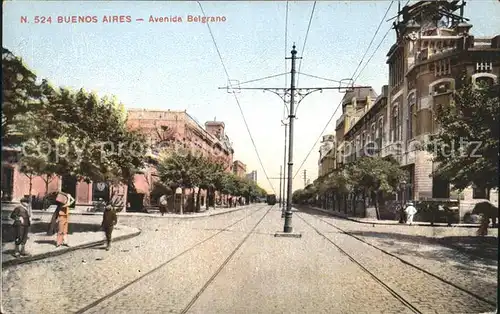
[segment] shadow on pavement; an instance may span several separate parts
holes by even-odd
[[[299,212],[306,213],[315,216],[328,217],[332,217],[341,219],[345,219],[344,218],[328,213],[312,209],[306,208],[307,207],[294,206]]]
[[[398,233],[361,231],[348,232],[355,236],[379,238],[388,245],[393,245],[395,241],[402,242],[407,242],[417,244],[431,244],[443,246],[455,250],[470,256],[464,258],[463,263],[468,264],[466,262],[471,260],[471,257],[475,257],[485,259],[484,262],[489,265],[494,265],[498,259],[498,237],[457,236],[453,236],[438,238],[414,235],[407,235]],[[405,249],[403,248],[396,253],[406,255],[417,254],[425,258],[436,258],[440,260],[444,258],[448,258],[456,261],[461,255],[454,254],[453,251],[444,250],[438,252],[434,251],[427,253],[424,251],[417,251],[414,249]]]
[[[71,220],[68,227],[68,233],[70,234],[88,232],[100,232],[100,224],[80,223],[71,223]],[[2,224],[2,243],[14,242],[15,238],[14,229],[12,225],[8,224]],[[48,232],[49,226],[49,222],[43,222],[39,223],[37,222],[30,226],[29,234],[44,233]]]

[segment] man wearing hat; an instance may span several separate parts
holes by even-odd
[[[412,202],[408,202],[405,210],[407,217],[407,223],[410,225],[412,225],[414,216],[417,212],[416,208],[415,208],[413,203]]]
[[[29,226],[31,225],[31,217],[29,209],[29,199],[25,197],[20,200],[21,204],[15,208],[13,212],[11,213],[10,218],[14,220],[14,224],[15,240],[15,249],[14,256],[18,257],[21,255],[28,255],[25,251],[25,245],[27,241],[28,237]]]

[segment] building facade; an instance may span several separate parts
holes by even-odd
[[[242,162],[238,160],[237,160],[233,162],[233,166],[232,168],[233,174],[240,178],[245,178],[246,176],[246,165]]]
[[[252,182],[257,183],[257,172],[258,171],[254,170],[252,171],[246,175],[246,178]]]
[[[129,128],[139,130],[146,135],[153,149],[148,153],[153,157],[157,157],[162,149],[170,146],[187,149],[222,163],[226,166],[225,171],[232,172],[234,151],[224,129],[224,123],[219,121],[209,121],[203,127],[185,111],[134,109],[129,109],[127,123]],[[133,193],[128,185],[112,186],[105,182],[77,182],[73,177],[60,177],[56,176],[49,178],[36,176],[31,179],[31,194],[40,197],[55,191],[61,191],[70,193],[75,196],[75,206],[83,210],[90,207],[100,199],[107,200],[120,199],[126,209],[127,204],[133,207],[141,207],[149,204],[149,196],[156,179],[154,167],[145,167],[140,173],[134,176]],[[19,166],[12,157],[16,152],[2,152],[2,202],[17,202],[30,191],[30,181],[28,177],[19,171]],[[203,199],[206,194],[202,193]]]
[[[199,124],[196,120],[185,111],[163,110],[129,109],[127,123],[129,128],[139,130],[148,137],[152,148],[150,155],[154,159],[158,158],[163,149],[186,151],[201,155],[205,157],[221,163],[225,166],[224,171],[231,172],[233,163],[233,156],[234,152],[229,139],[225,132],[225,124],[220,121],[210,121],[206,122],[204,127]],[[138,205],[152,203],[147,197],[151,194],[156,178],[156,169],[152,166],[143,169],[142,174],[135,175],[134,182],[134,195],[128,194],[129,198],[137,199]],[[201,190],[201,203],[203,207],[206,199],[206,192]],[[144,200],[140,199],[139,195],[144,195]]]
[[[459,199],[461,216],[472,208],[475,203],[488,199],[498,204],[498,192],[493,190],[489,196],[483,191],[472,187],[464,190],[461,194],[455,193],[449,183],[433,177],[432,173],[439,165],[432,161],[432,155],[421,148],[429,141],[429,136],[437,131],[439,127],[435,121],[436,107],[449,105],[453,100],[452,94],[459,86],[460,79],[465,75],[469,81],[476,85],[480,82],[491,84],[497,82],[500,74],[500,36],[485,38],[476,38],[469,33],[472,26],[463,20],[463,7],[455,2],[438,1],[422,1],[402,9],[403,20],[394,24],[398,39],[387,54],[387,62],[389,69],[389,83],[382,88],[382,93],[372,101],[374,94],[367,95],[366,101],[361,106],[356,98],[347,93],[343,101],[343,112],[336,124],[336,137],[337,147],[336,164],[337,168],[367,154],[395,158],[409,174],[409,179],[400,197],[416,200],[437,199]],[[459,9],[460,15],[453,14]]]
[[[318,163],[318,177],[322,177],[323,175],[327,174],[333,170],[335,166],[335,154],[336,148],[335,146],[336,142],[334,134],[329,134],[322,137],[321,145],[319,151],[320,157]]]

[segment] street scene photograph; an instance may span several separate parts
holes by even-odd
[[[102,313],[191,313],[210,314],[269,313],[356,314],[361,313],[482,314],[498,312],[498,272],[500,76],[500,0],[388,1],[3,1],[1,187],[1,314]]]

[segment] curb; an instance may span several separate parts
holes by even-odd
[[[387,225],[392,226],[397,225],[401,225],[408,226],[407,224],[393,223],[375,221],[371,222],[359,220],[355,218],[342,216],[335,212],[328,211],[316,208],[306,207],[308,209],[329,214],[336,217],[355,222],[364,224]],[[443,225],[436,224],[432,225],[429,223],[413,222],[413,226],[439,227],[448,227],[444,222]],[[479,228],[480,226],[479,224],[475,225],[453,224],[449,228],[457,227],[460,228]]]
[[[98,240],[100,241],[95,241],[75,246],[68,247],[60,250],[51,251],[31,256],[21,257],[4,262],[2,262],[2,268],[4,268],[35,261],[43,259],[50,257],[56,256],[81,249],[85,249],[105,244],[106,240]],[[120,241],[135,237],[141,234],[140,228],[139,231],[124,235],[113,238],[113,242]]]
[[[232,210],[221,212],[215,212],[207,215],[185,214],[181,216],[170,216],[167,214],[163,216],[154,214],[144,213],[135,213],[131,212],[117,213],[118,216],[125,217],[136,217],[159,218],[183,219],[194,218],[201,218],[219,215],[225,214],[233,212],[247,208],[247,206],[241,206]],[[102,216],[102,212],[71,212],[71,215],[88,216]],[[46,211],[37,211],[33,213],[44,215],[52,215],[53,213]]]

